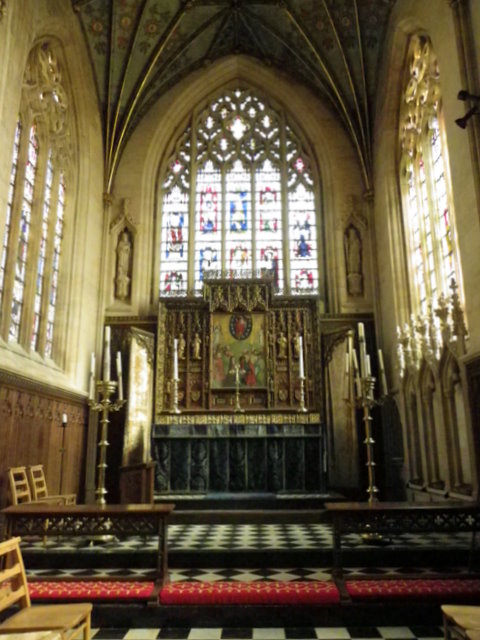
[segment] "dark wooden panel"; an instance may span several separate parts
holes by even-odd
[[[0,460],[0,506],[7,506],[8,496],[6,472],[9,467],[38,464],[43,464],[49,493],[76,493],[80,501],[83,497],[88,411],[87,404],[82,399],[64,392],[57,392],[49,387],[11,376],[0,375]],[[68,417],[67,428],[63,431],[61,419],[64,412]],[[62,465],[61,448],[65,449]]]

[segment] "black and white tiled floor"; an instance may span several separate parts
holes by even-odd
[[[441,640],[444,632],[440,626],[430,627],[345,627],[259,628],[171,628],[131,629],[92,629],[92,640],[242,640],[378,640]]]
[[[206,582],[236,581],[243,582],[268,581],[280,581],[284,582],[332,580],[332,567],[282,568],[267,568],[263,567],[253,568],[215,568],[169,568],[169,582],[193,581]],[[93,579],[118,578],[154,578],[154,571],[150,569],[138,568],[99,568],[77,569],[33,569],[27,566],[27,575],[31,578],[55,579],[56,577],[78,579],[88,577]],[[398,577],[407,577],[412,574],[418,575],[422,574],[426,577],[440,574],[459,575],[468,573],[468,568],[459,566],[429,567],[403,567],[356,567],[344,568],[344,576],[352,578],[375,574],[379,576]]]
[[[329,524],[267,524],[257,525],[246,524],[242,525],[170,525],[168,529],[168,546],[170,552],[180,551],[271,550],[321,550],[331,549],[333,545],[332,530]],[[81,549],[86,552],[101,553],[124,550],[155,551],[158,542],[156,537],[132,537],[125,540],[119,540],[95,546],[89,546],[89,541],[81,538],[65,538],[60,541],[50,536],[44,543],[41,539],[35,542],[23,541],[22,546],[23,551],[36,548],[71,550]],[[471,535],[467,533],[446,534],[404,534],[390,538],[387,542],[392,546],[407,546],[411,548],[468,548],[471,542]],[[345,535],[342,544],[344,549],[368,546],[358,534]]]

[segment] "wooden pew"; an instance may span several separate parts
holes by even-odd
[[[167,519],[174,508],[175,504],[137,504],[77,505],[22,504],[8,507],[2,511],[6,519],[7,536],[45,536],[45,529],[48,523],[48,535],[53,536],[84,537],[92,539],[101,539],[106,536],[121,538],[132,536],[156,536],[158,540],[155,582],[161,586],[168,580],[167,529]]]
[[[472,534],[469,565],[471,569],[475,547],[476,532],[479,528],[480,516],[479,503],[452,501],[434,503],[388,502],[327,502],[326,507],[333,526],[333,563],[335,575],[341,576],[343,572],[342,545],[343,536],[350,534],[357,534],[371,537],[377,535],[387,537],[407,533],[413,534],[466,532]]]

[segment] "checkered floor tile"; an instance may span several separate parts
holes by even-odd
[[[257,525],[245,524],[243,525],[170,525],[168,529],[168,543],[170,551],[225,550],[326,550],[332,548],[333,542],[331,526],[326,524],[283,524]],[[92,544],[89,540],[80,538],[58,539],[51,537],[45,541],[23,541],[22,546],[23,550],[32,549],[54,549],[71,550],[80,549],[93,553],[104,553],[110,551],[132,550],[153,551],[157,548],[157,539],[153,537],[131,537],[125,540],[117,540],[99,545]],[[384,540],[390,547],[429,548],[461,548],[468,549],[471,542],[471,535],[467,533],[447,534],[427,534],[421,535],[405,534]],[[343,545],[344,549],[368,546],[358,534],[344,536]]]
[[[169,568],[169,578],[171,582],[193,581],[206,582],[235,581],[244,582],[267,581],[281,581],[285,582],[331,580],[333,571],[331,567],[284,568],[278,567],[268,568],[264,567],[252,568],[230,568],[209,567],[205,568]],[[46,569],[31,568],[27,566],[27,574],[30,579],[79,578],[88,577],[92,579],[111,578],[149,578],[153,580],[155,576],[154,570],[149,568],[116,568],[60,569],[56,568]],[[468,568],[455,566],[451,567],[353,567],[344,569],[344,576],[352,578],[375,574],[381,577],[407,577],[411,574],[428,576],[443,575],[468,575]]]
[[[440,626],[430,627],[339,627],[265,628],[165,628],[139,629],[117,629],[113,628],[92,630],[92,639],[97,640],[233,640],[366,640],[370,639],[389,640],[441,640],[444,632]]]

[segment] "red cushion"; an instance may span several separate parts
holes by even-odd
[[[445,598],[480,597],[480,579],[393,579],[391,580],[354,580],[346,581],[346,588],[352,599],[359,598],[363,599],[400,598]]]
[[[30,582],[28,583],[31,600],[43,599],[59,599],[63,600],[78,599],[85,599],[89,600],[102,599],[114,600],[121,599],[148,599],[151,595],[155,586],[153,582],[148,582],[112,580],[106,581],[52,581]]]
[[[160,604],[170,604],[181,605],[194,604],[199,605],[208,604],[317,604],[338,603],[340,599],[338,590],[333,582],[320,581],[298,582],[257,581],[248,583],[236,582],[218,582],[214,583],[196,582],[178,582],[169,584],[162,588],[159,595]]]

